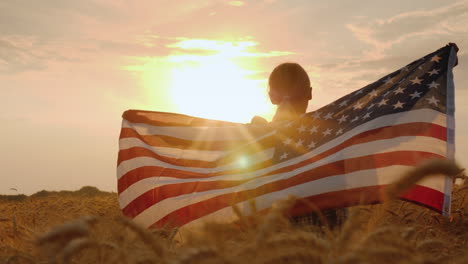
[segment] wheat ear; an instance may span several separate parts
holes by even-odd
[[[162,259],[166,258],[165,257],[165,252],[164,248],[160,245],[148,231],[137,224],[131,220],[126,218],[119,218],[119,221],[129,228],[131,230],[137,234],[143,242],[151,248],[156,255]]]
[[[461,168],[452,161],[450,160],[434,159],[436,160],[429,160],[419,166],[412,169],[407,172],[398,180],[386,188],[385,195],[385,200],[387,201],[396,198],[403,193],[408,190],[418,182],[424,178],[430,175],[441,174],[453,177],[457,175],[461,172]]]

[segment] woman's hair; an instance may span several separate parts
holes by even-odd
[[[299,64],[295,63],[282,63],[275,68],[272,72],[269,77],[269,95],[272,103],[276,105],[280,105],[285,99],[289,99],[291,103],[300,99],[302,100],[306,97],[310,97],[310,81],[307,73]]]
[[[289,120],[298,116],[307,107],[307,103],[311,98],[311,89],[309,77],[305,70],[297,63],[284,63],[277,66],[272,72],[269,77],[269,96],[272,103],[279,106],[273,119],[274,121]],[[298,106],[302,105],[302,109],[298,111]]]

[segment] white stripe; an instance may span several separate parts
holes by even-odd
[[[119,202],[122,209],[130,203],[130,202],[151,189],[168,184],[188,182],[195,182],[219,180],[242,180],[253,179],[240,185],[218,190],[211,190],[197,194],[205,194],[214,196],[225,193],[234,192],[255,188],[255,187],[282,179],[286,179],[298,174],[336,161],[358,157],[366,155],[383,153],[397,151],[420,151],[434,153],[440,155],[445,155],[445,141],[433,138],[425,137],[399,137],[397,138],[374,141],[351,146],[320,160],[295,169],[291,171],[258,178],[258,177],[270,172],[270,169],[264,169],[249,173],[234,175],[226,175],[211,177],[208,179],[176,179],[168,177],[153,177],[141,180],[133,184],[119,195]],[[195,198],[193,193],[166,199],[160,203],[167,204],[184,201],[186,199],[195,202],[200,200],[192,200]],[[173,208],[174,204],[169,206]]]
[[[404,170],[411,168],[410,166],[391,166],[374,170],[365,170],[354,173],[359,178],[355,181],[351,180],[346,182],[348,184],[345,189],[340,187],[343,183],[341,175],[322,179],[319,181],[310,182],[276,192],[263,195],[256,198],[255,202],[257,210],[263,210],[270,207],[275,202],[287,198],[290,194],[300,198],[311,196],[310,192],[315,192],[315,194],[337,191],[369,186],[373,186],[371,182],[365,182],[369,184],[359,184],[369,178],[375,183],[377,180],[379,185],[388,184],[398,179],[398,178]],[[227,207],[193,221],[184,226],[184,228],[191,228],[207,222],[219,221],[220,222],[229,222],[239,219],[233,212],[231,207]],[[445,177],[429,177],[424,179],[417,185],[428,187],[438,191],[442,192],[445,183],[443,182]],[[244,215],[252,214],[251,210],[250,201],[244,201],[236,205]],[[349,174],[345,177],[352,179],[353,175]]]
[[[275,201],[286,198],[289,194],[299,197],[306,197],[334,191],[348,190],[356,188],[380,185],[389,184],[399,179],[404,171],[412,167],[396,165],[383,168],[357,171],[349,174],[332,176],[309,182],[295,186],[279,191],[263,195],[256,199],[257,210],[262,210],[271,206]],[[219,191],[215,195],[201,194],[191,194],[191,198],[179,199],[175,199],[171,201],[164,200],[157,204],[152,206],[134,218],[135,221],[147,227],[157,221],[171,212],[196,202],[202,201],[225,193]],[[442,192],[444,188],[444,177],[429,177],[417,184]],[[209,217],[203,217],[200,221],[211,220],[232,220],[232,208],[226,208],[214,213]],[[240,208],[245,208],[248,204],[240,202]],[[196,221],[191,225],[197,225]]]
[[[247,127],[252,125],[247,124],[244,126],[239,125],[235,126],[219,127],[207,127],[163,126],[155,126],[142,123],[133,123],[124,119],[122,123],[122,128],[132,128],[140,135],[156,135],[169,136],[187,140],[208,141],[244,140],[252,140],[256,138],[248,132]]]
[[[420,109],[407,112],[393,114],[380,117],[365,123],[332,140],[308,153],[278,164],[270,168],[272,170],[291,165],[300,162],[316,155],[322,152],[332,148],[340,144],[344,141],[354,136],[366,131],[392,125],[396,125],[417,122],[427,122],[443,126],[446,124],[446,115],[431,109]],[[214,173],[226,170],[226,166],[210,168],[197,168],[171,165],[153,158],[143,157],[123,161],[117,168],[117,177],[119,179],[128,172],[141,166],[158,166],[172,168],[180,170],[187,170],[202,173]]]
[[[248,131],[246,128],[248,124],[244,126],[220,127],[174,127],[154,126],[142,123],[132,123],[124,119],[122,123],[122,128],[131,128],[137,131],[141,135],[156,135],[169,136],[187,140],[219,141],[230,140],[251,140],[256,139]],[[389,124],[396,124],[395,121],[402,123],[415,122],[429,122],[445,126],[445,117],[442,121],[437,115],[441,113],[430,109],[419,109],[415,110],[383,116],[372,121],[380,120],[388,125]]]
[[[199,150],[181,149],[177,148],[163,147],[159,147],[151,146],[146,144],[138,138],[123,138],[119,140],[119,144],[120,150],[128,149],[134,147],[141,147],[149,150],[156,154],[172,158],[185,159],[192,160],[209,161],[213,161],[222,157],[229,152],[225,151],[219,151]]]
[[[263,162],[272,158],[274,154],[274,148],[270,148],[261,152],[255,153],[251,155],[241,156],[242,160],[237,160],[233,162],[223,166],[212,168],[185,167],[178,166],[167,163],[150,157],[143,157],[135,158],[130,160],[124,161],[118,166],[117,173],[119,179],[128,172],[143,166],[155,166],[174,169],[182,169],[186,171],[196,172],[201,173],[205,173],[208,171],[215,172],[229,170],[239,168],[242,164],[243,159],[250,161],[250,165],[252,165]]]

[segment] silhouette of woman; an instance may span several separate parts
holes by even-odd
[[[308,101],[312,99],[312,89],[310,85],[310,80],[305,70],[298,63],[282,63],[273,70],[269,77],[269,97],[272,104],[277,105],[277,109],[272,121],[274,122],[291,120],[296,118],[305,113],[308,105]],[[253,124],[267,123],[267,121],[261,117],[255,116],[252,120]]]
[[[309,101],[312,99],[312,89],[307,72],[297,63],[282,63],[275,68],[271,73],[269,77],[269,96],[272,104],[277,105],[277,109],[272,121],[274,123],[296,119],[306,112]],[[333,210],[325,210],[321,212],[325,217],[330,227],[332,228],[340,224],[341,220],[345,216],[346,210]],[[302,225],[320,225],[319,216],[315,213],[304,214],[306,215],[295,216],[290,219],[293,224]],[[252,123],[257,124],[264,124],[268,123],[265,119],[256,116],[252,119]]]

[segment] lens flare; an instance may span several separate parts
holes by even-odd
[[[243,156],[238,159],[238,163],[239,167],[243,168],[247,168],[248,167],[250,163],[248,158],[244,156]]]

